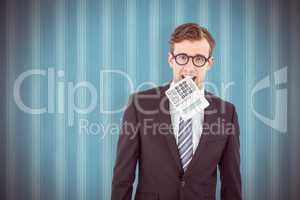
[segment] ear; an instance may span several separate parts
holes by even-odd
[[[208,61],[208,64],[206,68],[208,70],[210,70],[214,64],[214,57],[211,56]]]
[[[173,64],[173,57],[171,53],[169,51],[168,56],[168,62],[170,67],[172,68]]]

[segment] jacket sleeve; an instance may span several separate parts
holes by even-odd
[[[223,152],[219,165],[221,181],[221,200],[242,200],[242,191],[240,168],[240,139],[239,141],[240,132],[237,114],[235,109],[233,105],[231,125],[232,129],[228,137],[226,146]]]
[[[130,95],[129,102],[123,116],[117,148],[117,152],[115,164],[113,172],[112,189],[111,200],[131,200],[132,193],[135,176],[136,165],[139,157],[139,127],[137,121],[137,115],[136,108],[134,104],[134,95]]]

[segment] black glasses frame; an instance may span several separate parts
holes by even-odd
[[[174,58],[176,63],[179,65],[186,65],[189,61],[191,57],[192,59],[192,61],[193,65],[199,68],[203,67],[207,62],[210,58],[211,57],[210,55],[207,59],[205,56],[201,55],[198,55],[200,54],[194,56],[190,56],[185,53],[180,53],[176,55],[175,56],[173,52],[171,53],[173,57]],[[182,64],[177,62],[177,57],[182,55],[187,56],[188,58],[186,62],[187,63]],[[197,56],[198,58],[199,56],[205,59],[205,61],[203,65],[199,65],[201,66],[195,64],[194,60]]]

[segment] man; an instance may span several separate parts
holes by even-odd
[[[190,23],[178,26],[170,38],[170,51],[168,57],[168,61],[173,71],[173,80],[170,84],[131,95],[128,106],[124,113],[122,127],[118,143],[117,155],[112,184],[112,200],[131,200],[136,167],[138,162],[138,184],[135,199],[140,200],[194,200],[215,199],[217,175],[217,167],[220,171],[221,185],[221,200],[234,200],[241,199],[241,189],[239,127],[235,107],[230,103],[222,100],[204,90],[204,83],[206,72],[211,69],[214,61],[212,55],[215,44],[213,37],[206,29],[196,24]],[[173,84],[190,75],[210,105],[188,120],[183,120],[165,95],[166,90]]]

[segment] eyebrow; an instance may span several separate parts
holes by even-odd
[[[206,57],[205,55],[201,54],[197,53],[199,54],[196,54],[192,57],[198,56],[202,56],[206,58],[210,58],[208,57],[210,56]],[[193,56],[191,55],[190,55],[184,52],[175,54],[173,51],[173,55],[185,54],[189,56]]]

